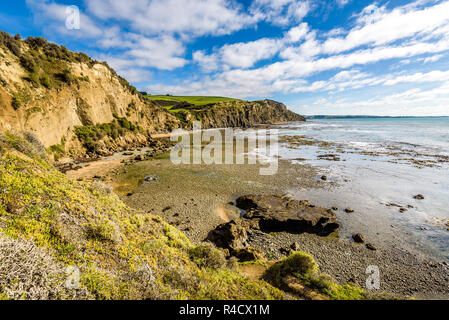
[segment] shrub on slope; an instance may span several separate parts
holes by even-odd
[[[263,281],[252,281],[220,263],[211,265],[205,264],[198,254],[205,250],[195,248],[183,234],[157,217],[129,208],[114,194],[103,188],[88,183],[73,181],[53,168],[39,151],[39,147],[23,139],[8,134],[0,135],[0,242],[0,254],[8,253],[9,260],[0,256],[0,298],[48,299],[83,299],[87,298],[104,299],[277,299],[285,297],[283,293]],[[30,275],[29,259],[38,255],[43,261],[36,270],[40,271],[42,282],[30,284],[30,278],[21,274]],[[71,270],[79,270],[79,280],[75,279],[73,288],[68,290],[61,281],[67,281],[67,266]],[[18,270],[7,277],[1,272],[11,267],[11,260]],[[22,245],[29,249],[16,251]]]

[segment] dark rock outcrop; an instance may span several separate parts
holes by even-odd
[[[307,232],[325,236],[333,232],[339,228],[339,224],[336,220],[336,215],[332,210],[312,205],[306,200],[295,200],[288,197],[273,195],[247,195],[237,199],[236,204],[239,208],[247,211],[243,218],[257,222],[259,229],[265,232],[277,232],[284,231],[294,233],[300,233]]]
[[[265,257],[262,251],[259,249],[252,247],[248,247],[244,248],[238,249],[231,253],[241,262],[252,261],[259,260],[263,260]]]
[[[203,128],[213,128],[238,127],[247,128],[262,124],[271,124],[295,121],[305,121],[304,117],[289,110],[284,104],[271,100],[253,101],[225,101],[213,104],[202,106],[196,106],[192,105],[188,106],[184,105],[182,107],[184,114],[184,125],[188,128],[192,126],[193,121],[197,120],[201,121]]]
[[[213,243],[218,247],[222,248],[227,249],[232,253],[236,250],[245,248],[247,245],[248,235],[247,231],[249,224],[244,221],[240,219],[236,221],[234,220],[227,223],[222,224],[216,227],[214,230],[210,231],[206,239],[207,240]]]
[[[237,219],[220,225],[210,232],[205,240],[212,242],[218,247],[229,250],[230,255],[235,257],[242,261],[258,260],[263,258],[263,254],[257,250],[249,247],[249,239],[252,232],[280,232],[301,233],[305,232],[312,233],[324,236],[328,235],[339,228],[335,213],[332,210],[312,205],[306,200],[302,201],[291,199],[292,198],[273,195],[247,195],[237,199],[236,206],[247,211],[243,218]],[[286,248],[286,254],[292,250],[300,250],[300,244],[294,243],[291,248]]]

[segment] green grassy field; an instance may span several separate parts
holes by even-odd
[[[178,102],[185,102],[193,104],[199,106],[204,105],[221,102],[224,101],[239,101],[239,99],[230,98],[226,97],[201,96],[176,96],[156,95],[148,95],[145,97],[151,100],[160,100]]]

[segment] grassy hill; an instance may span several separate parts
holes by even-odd
[[[146,98],[150,100],[173,102],[174,104],[184,102],[199,106],[221,102],[226,101],[240,101],[242,100],[231,98],[226,97],[204,96],[178,96],[156,95],[147,95]],[[170,107],[170,103],[165,106]]]

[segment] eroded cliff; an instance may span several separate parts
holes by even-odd
[[[107,64],[96,61],[81,53],[71,52],[64,47],[55,45],[41,38],[30,38],[22,41],[19,36],[13,37],[6,33],[0,33],[0,131],[33,132],[45,147],[67,152],[71,155],[84,154],[88,149],[76,134],[76,127],[94,128],[100,124],[110,124],[111,130],[92,138],[104,149],[113,148],[120,145],[139,144],[145,143],[148,137],[148,133],[168,131],[179,126],[179,121],[167,111],[146,100],[124,79],[118,76]],[[119,120],[126,118],[127,122]]]

